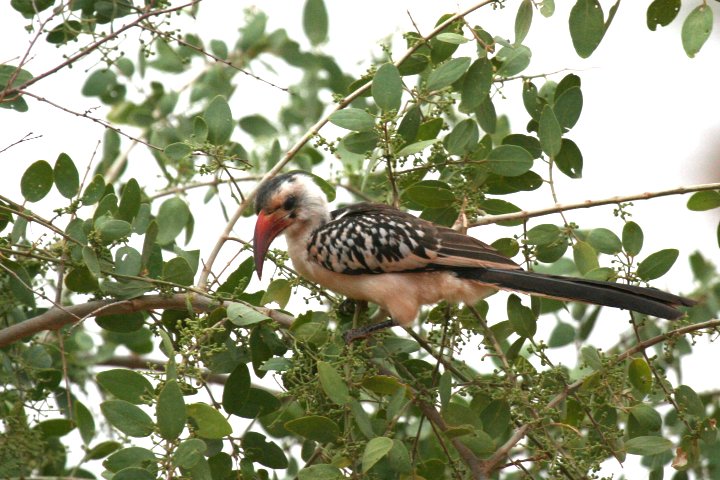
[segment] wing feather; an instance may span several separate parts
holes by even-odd
[[[518,265],[488,245],[474,238],[444,227],[440,227],[389,206],[380,204],[362,203],[331,212],[331,221],[314,231],[308,246],[308,254],[312,260],[335,272],[349,274],[432,271],[464,267],[489,267],[509,269],[519,269]]]

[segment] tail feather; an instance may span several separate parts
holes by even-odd
[[[695,305],[694,301],[656,289],[608,282],[529,272],[522,270],[512,270],[488,268],[456,269],[458,277],[472,279],[496,286],[501,289],[510,290],[568,301],[577,301],[625,309],[662,318],[674,320],[685,314],[676,307]]]

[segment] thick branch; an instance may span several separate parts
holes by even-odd
[[[559,204],[547,208],[529,211],[523,211],[507,214],[487,216],[480,219],[470,224],[470,227],[474,227],[511,220],[525,219],[530,218],[577,209],[587,208],[604,205],[615,204],[639,200],[645,200],[658,197],[676,195],[708,190],[720,190],[720,183],[711,183],[679,187],[671,189],[623,196],[618,196],[597,200],[587,200],[579,203]]]
[[[68,324],[77,322],[93,316],[136,312],[157,309],[186,309],[189,304],[197,312],[206,312],[223,305],[228,305],[233,302],[222,302],[205,296],[189,293],[187,294],[176,294],[168,296],[158,295],[149,295],[127,300],[96,300],[82,304],[58,308],[52,308],[40,315],[0,330],[0,348],[7,346],[19,340],[42,331],[56,330]],[[292,316],[270,309],[261,307],[253,307],[259,312],[287,327],[292,323]]]
[[[266,173],[254,188],[247,194],[230,219],[207,259],[198,280],[196,287],[203,290],[207,289],[207,281],[218,254],[229,237],[235,225],[252,202],[258,190],[264,183],[278,174],[294,157],[319,131],[322,127],[328,123],[332,114],[346,107],[372,87],[370,81],[354,91],[333,107],[329,112],[313,125],[309,129],[286,153],[283,158]],[[486,0],[450,17],[439,25],[419,42],[409,49],[405,53],[395,64],[400,65],[427,41],[442,32],[446,27],[482,7],[497,2],[497,0]]]

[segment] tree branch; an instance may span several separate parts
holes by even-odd
[[[653,198],[710,190],[720,190],[720,183],[710,183],[679,187],[671,189],[623,196],[618,196],[597,200],[587,200],[579,203],[561,204],[557,204],[554,206],[536,210],[515,212],[510,214],[494,215],[483,217],[470,224],[469,227],[474,227],[511,220],[525,219],[573,210],[587,208],[604,205],[615,204],[638,200],[645,200]]]
[[[233,303],[220,301],[209,297],[191,293],[184,294],[180,293],[168,296],[160,295],[149,295],[127,300],[97,300],[78,305],[68,306],[61,308],[53,307],[42,314],[22,322],[0,330],[0,348],[7,346],[21,339],[42,331],[56,330],[68,324],[78,322],[90,317],[101,315],[118,314],[159,309],[186,309],[189,303],[195,311],[206,312],[223,305],[229,305]],[[252,307],[257,311],[276,321],[285,327],[289,327],[293,320],[291,316],[268,308],[260,307]]]
[[[234,213],[214,246],[205,263],[196,285],[197,289],[206,290],[209,275],[220,251],[231,234],[236,223],[242,217],[243,213],[251,204],[260,187],[266,182],[278,174],[311,139],[318,133],[320,129],[328,123],[331,115],[336,112],[345,108],[364,93],[371,88],[371,81],[358,88],[338,103],[324,116],[314,124],[308,130],[262,178],[255,187],[247,194]],[[489,4],[497,3],[498,0],[486,0],[470,7],[462,12],[452,15],[416,44],[408,49],[405,53],[395,64],[399,66],[426,42],[443,31],[448,26],[478,9]]]

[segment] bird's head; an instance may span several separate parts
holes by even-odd
[[[329,215],[325,194],[309,175],[297,172],[293,172],[276,176],[264,184],[257,193],[255,207],[257,217],[253,241],[256,270],[260,279],[264,260],[271,242],[282,233],[286,233],[288,237],[296,237],[309,234],[317,227],[328,221]]]

